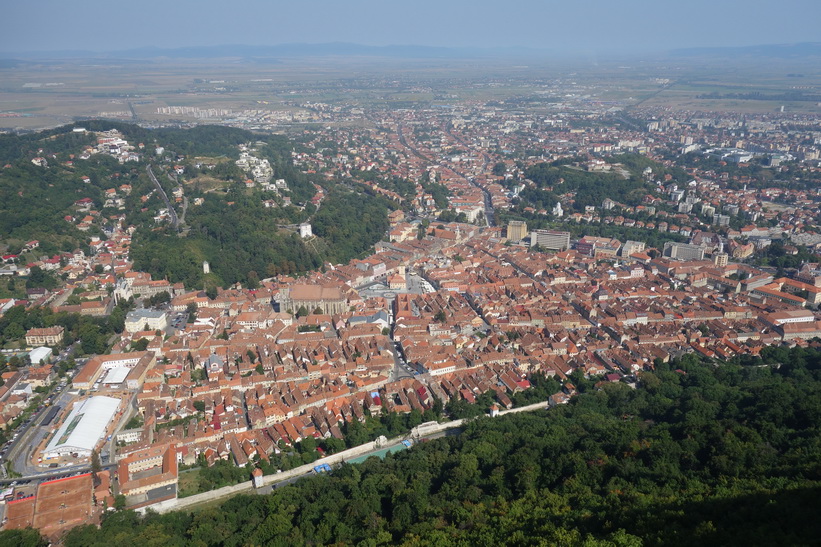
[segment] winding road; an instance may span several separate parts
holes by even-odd
[[[175,230],[179,230],[179,220],[176,213],[169,200],[166,193],[160,184],[152,170],[152,165],[147,165],[147,172],[152,181],[159,192],[162,198],[165,203],[171,217],[172,223]]]

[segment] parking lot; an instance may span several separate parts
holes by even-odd
[[[169,331],[169,334],[173,334],[174,331],[184,329],[187,323],[188,317],[188,312],[177,312],[169,311],[169,322],[167,330]]]

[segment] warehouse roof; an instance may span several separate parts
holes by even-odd
[[[45,450],[45,453],[77,451],[91,451],[105,432],[107,426],[116,413],[120,403],[119,399],[102,396],[95,396],[76,404]]]

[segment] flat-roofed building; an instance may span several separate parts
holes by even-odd
[[[526,238],[528,234],[527,229],[527,223],[524,221],[511,221],[508,223],[506,235],[508,240],[517,242],[522,240]]]
[[[102,383],[107,385],[120,384],[124,382],[129,373],[130,373],[131,369],[124,367],[116,367],[109,369],[105,375],[102,379]]]
[[[620,241],[614,238],[599,237],[591,236],[585,236],[576,243],[576,250],[581,254],[594,257],[613,257],[617,256],[622,245]]]
[[[705,248],[701,246],[669,241],[665,243],[663,252],[664,256],[674,259],[685,261],[696,260],[703,260],[705,255]]]
[[[77,402],[57,432],[43,451],[44,460],[70,455],[80,458],[90,457],[92,452],[100,440],[105,437],[108,426],[119,410],[121,400],[103,396],[95,396],[90,398]]]
[[[29,353],[29,357],[31,361],[31,363],[37,365],[42,361],[44,363],[49,363],[53,354],[51,349],[47,347],[38,347],[33,350]]]
[[[623,245],[619,254],[623,257],[629,257],[635,253],[639,253],[644,251],[646,247],[646,243],[642,241],[627,240]]]
[[[138,332],[144,330],[149,330],[153,331],[160,330],[164,330],[168,325],[166,312],[160,310],[138,309],[128,313],[125,320],[125,330],[130,333]]]
[[[547,230],[535,230],[530,233],[530,243],[531,247],[539,246],[545,249],[560,251],[570,248],[570,232],[566,232]]]
[[[144,378],[146,371],[153,367],[156,362],[156,358],[153,352],[145,351],[140,352],[136,352],[98,356],[93,358],[87,362],[73,380],[74,387],[78,389],[90,389],[95,382],[101,377],[104,372],[114,368],[122,368],[133,369],[142,367],[141,372],[142,377]]]

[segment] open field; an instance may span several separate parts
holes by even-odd
[[[354,108],[424,108],[434,106],[462,106],[471,102],[502,101],[538,111],[571,96],[594,102],[613,102],[614,106],[627,107],[637,104],[706,111],[772,112],[784,105],[786,112],[821,113],[821,80],[819,63],[758,66],[750,63],[731,66],[701,65],[692,61],[654,62],[599,66],[594,62],[566,63],[458,60],[330,59],[313,58],[252,62],[229,59],[208,60],[90,61],[39,62],[0,69],[0,130],[29,130],[52,127],[83,119],[102,118],[156,125],[175,123],[221,123],[249,112],[274,115],[295,123],[323,122],[311,112],[317,103]],[[171,106],[224,111],[218,116],[193,112],[158,113],[158,109]]]
[[[179,497],[185,497],[197,493],[200,470],[198,469],[193,469],[179,474],[178,491]]]

